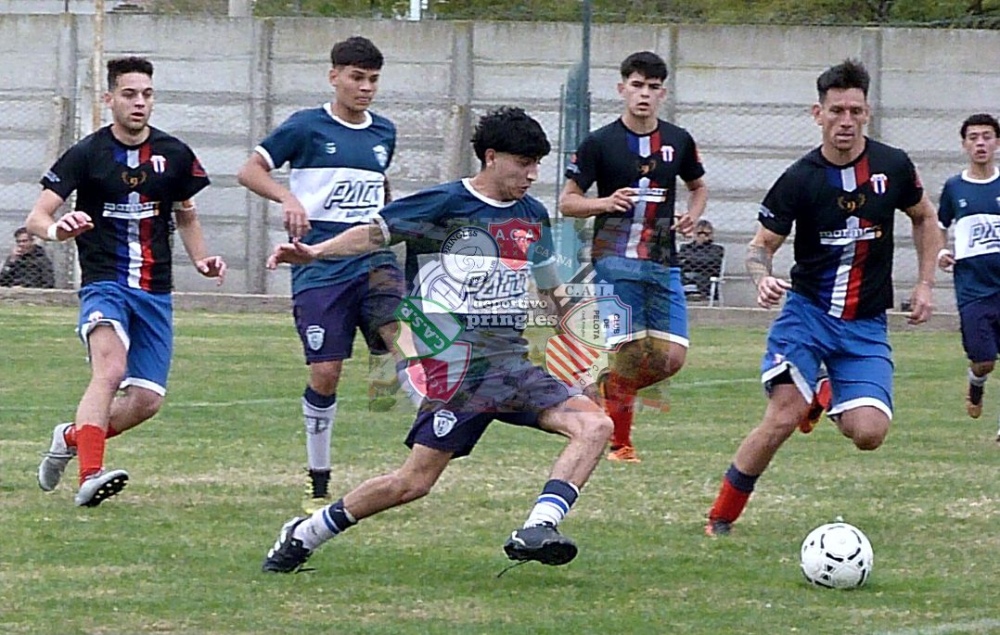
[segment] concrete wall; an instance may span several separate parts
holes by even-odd
[[[198,198],[209,240],[232,264],[229,292],[286,293],[287,275],[266,273],[260,266],[270,244],[282,237],[278,210],[240,189],[234,176],[256,142],[294,110],[319,104],[330,97],[326,78],[329,46],[343,37],[362,32],[378,43],[388,58],[375,110],[395,120],[401,136],[390,176],[396,196],[474,170],[468,140],[473,121],[489,107],[508,103],[524,106],[542,122],[554,143],[560,139],[560,90],[580,53],[581,28],[574,24],[425,22],[292,19],[269,20],[110,14],[105,21],[105,57],[128,53],[148,55],[156,64],[157,107],[152,123],[190,142],[207,167],[215,185]],[[591,64],[592,128],[618,116],[617,67],[624,55],[643,48],[655,49],[668,60],[670,96],[662,114],[692,131],[699,143],[711,191],[708,214],[729,252],[727,271],[742,275],[743,247],[754,229],[757,201],[788,164],[819,141],[819,132],[808,114],[818,72],[848,56],[860,56],[872,70],[873,135],[911,151],[935,200],[946,177],[964,166],[957,133],[962,118],[975,111],[997,111],[1000,72],[990,51],[1000,52],[1000,32],[884,29],[604,25],[593,28]],[[94,89],[91,75],[92,15],[0,15],[0,206],[0,250],[37,195],[37,178],[62,146],[90,131]],[[900,214],[897,280],[903,286],[913,280],[915,265],[906,218]],[[535,194],[553,207],[559,181],[557,153],[545,161]],[[213,285],[196,277],[179,252],[178,289],[209,291]],[[727,304],[748,304],[750,289],[736,278],[726,285]],[[786,269],[792,249],[779,251],[779,268]],[[951,301],[948,291],[941,290],[939,304]]]

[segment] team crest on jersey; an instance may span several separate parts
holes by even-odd
[[[153,171],[158,174],[163,174],[165,171],[167,162],[165,157],[161,155],[154,155],[150,157],[150,162],[153,168]]]
[[[316,325],[309,325],[306,330],[306,341],[307,345],[311,350],[316,351],[320,350],[323,345],[325,337],[325,330],[323,327]]]
[[[838,196],[837,201],[838,207],[845,212],[848,216],[856,214],[866,204],[866,197],[860,193],[854,196],[846,195]]]
[[[675,151],[674,147],[669,145],[661,146],[660,153],[663,161],[667,163],[672,162],[674,157]]]
[[[870,180],[873,192],[878,195],[886,194],[888,182],[888,177],[882,173],[871,175]]]
[[[640,177],[648,177],[656,168],[658,164],[658,160],[654,155],[649,157],[643,157],[639,159],[638,169]]]
[[[443,437],[452,431],[457,421],[457,417],[451,411],[445,410],[440,410],[434,414],[433,428],[435,436],[439,437]]]
[[[521,270],[527,263],[527,254],[530,244],[539,240],[541,233],[541,223],[530,223],[522,219],[511,219],[501,223],[490,223],[489,228],[489,233],[495,241],[499,249],[500,262],[510,270]]]
[[[121,173],[121,179],[130,189],[134,189],[143,184],[147,179],[147,173],[143,171],[133,170],[126,170]]]
[[[384,168],[388,165],[389,156],[388,151],[383,145],[380,144],[373,147],[372,149],[376,159],[381,167]]]

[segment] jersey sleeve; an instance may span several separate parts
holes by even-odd
[[[391,242],[408,241],[440,240],[438,224],[447,208],[448,193],[438,189],[431,189],[421,191],[389,203],[378,214],[376,219],[389,233]]]
[[[192,198],[199,192],[209,185],[210,181],[205,170],[196,155],[189,147],[185,146],[184,151],[186,159],[185,163],[186,167],[180,183],[178,187],[178,201],[184,201]]]
[[[796,187],[791,170],[787,170],[772,186],[763,200],[758,213],[758,221],[766,229],[782,236],[787,236],[791,233],[795,218],[796,202],[799,188]]]
[[[299,147],[302,147],[302,127],[299,123],[299,117],[292,115],[274,130],[255,148],[256,152],[262,156],[272,169],[279,168],[287,162],[293,162]]]
[[[87,160],[85,143],[78,143],[68,149],[42,177],[40,183],[44,189],[51,190],[65,201],[77,189],[82,182],[86,171]]]
[[[904,162],[904,177],[903,190],[899,200],[899,209],[905,210],[919,203],[922,198],[924,193],[924,189],[916,167],[906,153],[902,153],[902,157]]]
[[[955,219],[955,209],[951,192],[951,179],[945,183],[942,189],[938,209],[938,222],[941,229],[947,229],[951,226]]]
[[[681,179],[687,183],[691,182],[704,176],[705,172],[695,140],[687,133],[688,151],[684,153],[678,173]]]
[[[586,138],[580,145],[576,153],[571,156],[570,161],[566,168],[565,177],[575,182],[585,193],[597,179],[597,167],[599,156],[599,144],[593,135]]]

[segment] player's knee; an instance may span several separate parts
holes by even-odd
[[[857,449],[864,451],[871,451],[879,448],[885,439],[887,432],[887,428],[877,427],[865,427],[855,431],[852,437],[852,439]]]
[[[141,391],[136,397],[133,403],[133,407],[137,416],[143,421],[151,418],[157,414],[163,403],[164,399],[161,395],[148,391]]]
[[[990,373],[995,369],[995,361],[987,361],[985,362],[976,362],[972,364],[972,369],[974,374],[981,377]]]
[[[424,497],[429,494],[435,481],[417,477],[402,477],[396,474],[394,486],[396,493],[396,497],[400,504],[405,504]]]
[[[588,442],[597,445],[603,446],[608,442],[612,435],[613,431],[613,420],[606,414],[602,412],[590,415],[585,426]]]

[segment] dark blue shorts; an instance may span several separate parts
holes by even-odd
[[[394,312],[400,301],[404,277],[397,266],[374,268],[369,275],[360,276],[348,282],[307,289],[296,294],[293,299],[293,314],[296,327],[303,345],[307,364],[351,358],[356,329],[360,329],[371,352],[377,355],[389,352],[394,342],[384,342],[378,332],[378,328],[395,321]]]
[[[959,308],[961,334],[963,346],[968,358],[972,362],[988,362],[996,360],[998,353],[998,342],[1000,342],[1000,293],[986,298],[976,300]]]
[[[461,388],[446,402],[425,400],[405,441],[409,447],[418,444],[437,450],[454,453],[455,458],[468,455],[492,421],[497,420],[513,425],[538,428],[541,413],[564,402],[580,392],[569,387],[523,357],[512,355],[498,363],[494,361],[484,373],[479,367],[482,360],[473,360],[469,373],[465,376]]]

